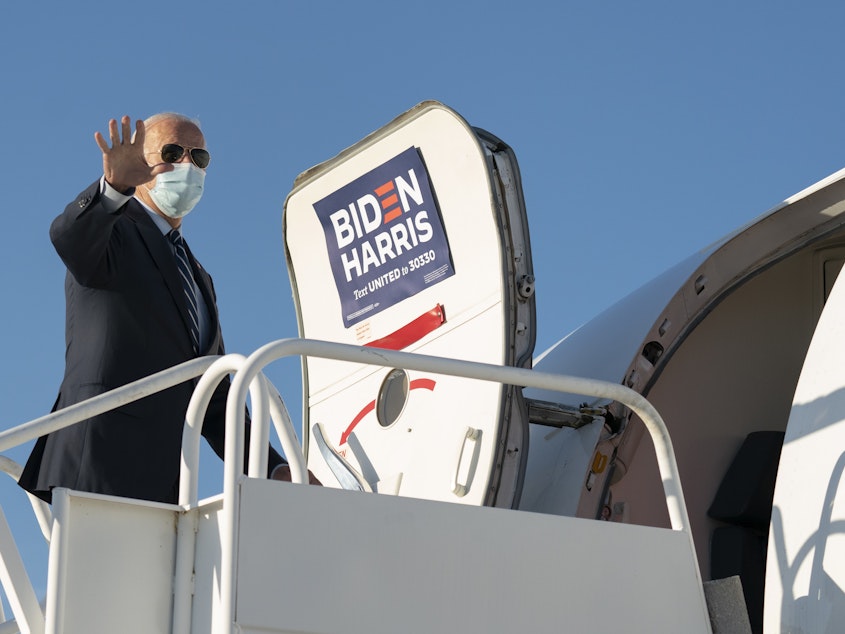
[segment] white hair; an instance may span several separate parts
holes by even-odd
[[[180,113],[172,112],[161,112],[153,115],[145,119],[144,122],[145,128],[149,128],[155,124],[164,120],[175,120],[192,124],[201,130],[201,125],[199,120]]]

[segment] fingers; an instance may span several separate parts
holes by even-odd
[[[135,143],[142,147],[143,147],[145,138],[145,126],[144,121],[140,119],[136,121],[136,130],[134,140]]]
[[[101,133],[98,130],[94,135],[97,144],[103,153],[107,152],[110,148],[107,142]]]
[[[132,136],[132,120],[125,114],[120,120],[110,119],[108,125],[108,140],[99,132],[95,132],[95,140],[102,152],[103,170],[106,181],[121,191],[147,183],[158,174],[174,169],[171,165],[161,165],[151,168],[144,158],[144,123],[137,120],[135,137]]]
[[[109,138],[111,142],[111,147],[107,144],[104,137],[99,131],[95,133],[95,140],[102,151],[105,152],[112,148],[122,145],[131,145],[136,144],[143,148],[144,137],[145,135],[143,120],[136,121],[136,131],[134,140],[132,137],[131,124],[131,120],[129,116],[125,115],[121,119],[119,128],[117,119],[110,119],[108,124]]]
[[[109,131],[109,135],[112,147],[118,145],[120,140],[118,132],[117,121],[114,119],[110,119],[108,125]]]
[[[131,133],[131,120],[128,116],[124,115],[121,120],[122,136],[122,144],[128,144],[132,142]]]

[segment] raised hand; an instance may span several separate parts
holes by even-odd
[[[153,180],[156,175],[173,169],[172,165],[160,162],[151,167],[145,160],[144,150],[145,128],[142,120],[136,121],[136,132],[133,140],[131,132],[131,119],[125,115],[121,119],[119,128],[116,119],[109,120],[110,145],[98,130],[95,134],[95,140],[103,154],[103,169],[106,181],[120,193]]]

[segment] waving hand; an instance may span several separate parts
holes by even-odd
[[[120,127],[115,119],[109,120],[110,145],[98,130],[95,134],[95,139],[103,154],[103,168],[106,181],[120,193],[153,180],[157,174],[173,170],[172,164],[161,163],[151,166],[145,161],[144,150],[145,128],[142,120],[136,121],[136,131],[133,139],[131,132],[131,119],[125,115],[121,118]]]

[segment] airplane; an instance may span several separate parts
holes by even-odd
[[[32,501],[50,550],[47,595],[40,605],[7,524],[0,520],[0,580],[13,613],[0,632],[560,632],[834,632],[845,619],[842,476],[845,373],[840,370],[845,284],[836,280],[845,258],[845,169],[826,178],[671,268],[535,357],[536,305],[529,229],[516,155],[506,143],[437,101],[425,101],[297,179],[284,204],[284,243],[300,338],[270,342],[250,355],[197,359],[49,416],[0,432],[0,451],[181,381],[201,376],[186,417],[179,505],[166,505],[57,488],[52,509]],[[224,375],[232,374],[223,492],[205,500],[197,500],[198,429],[211,390]],[[302,357],[303,405],[300,443],[286,405],[261,370],[285,355]],[[292,466],[293,484],[262,479],[271,424]],[[253,447],[246,477],[243,466],[243,405],[249,395],[253,411]],[[325,486],[303,486],[308,468]],[[14,475],[17,466],[7,459],[3,469]]]

